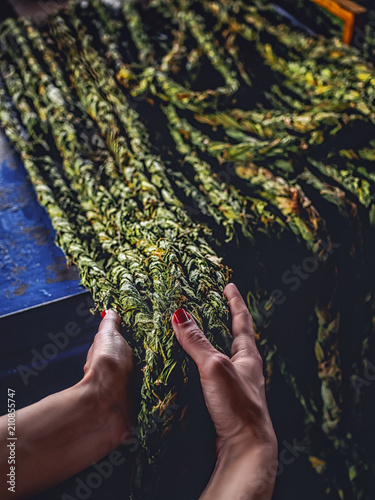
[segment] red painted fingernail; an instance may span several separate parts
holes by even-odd
[[[176,323],[181,324],[190,321],[191,318],[189,314],[182,308],[176,310],[174,314],[173,318]]]
[[[104,310],[101,315],[101,316],[103,320],[106,314],[106,311]]]

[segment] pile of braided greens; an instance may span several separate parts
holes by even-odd
[[[340,38],[343,30],[344,21],[324,8],[314,2],[314,0],[277,0],[277,5],[286,10],[286,13],[291,13],[311,31],[317,33],[330,37],[332,36]],[[367,9],[365,16],[365,22],[363,26],[354,26],[352,44],[362,50],[367,58],[375,63],[375,13],[373,0],[355,0],[355,4]],[[269,3],[265,0],[259,0],[263,5]],[[334,6],[335,2],[331,2],[331,6]],[[340,6],[345,2],[338,2]],[[353,3],[349,0],[349,3]]]
[[[114,307],[123,318],[124,334],[136,354],[138,387],[138,418],[129,452],[135,458],[131,493],[124,483],[124,498],[196,500],[207,482],[215,464],[215,434],[202,397],[196,367],[178,345],[171,327],[171,314],[180,306],[192,313],[214,346],[228,354],[231,342],[227,304],[222,291],[230,278],[238,285],[253,315],[259,349],[263,355],[269,407],[278,438],[280,461],[274,499],[370,499],[375,486],[374,434],[375,360],[374,334],[375,116],[375,69],[365,55],[334,38],[310,37],[290,25],[269,5],[256,5],[245,0],[152,0],[146,3],[125,2],[115,10],[95,0],[75,3],[37,27],[24,19],[8,19],[0,26],[1,126],[22,159],[39,200],[52,219],[58,245],[65,251],[68,262],[78,265],[83,285],[91,291],[98,311]]]

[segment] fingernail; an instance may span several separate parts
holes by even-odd
[[[174,314],[173,318],[176,323],[181,324],[190,321],[191,319],[190,315],[182,308],[176,310]]]
[[[104,319],[105,315],[106,315],[106,311],[104,310],[101,314],[102,319]]]

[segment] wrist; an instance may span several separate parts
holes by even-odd
[[[224,441],[218,442],[216,466],[208,484],[202,495],[200,500],[218,500],[230,498],[234,500],[271,500],[278,465],[277,458],[277,443],[273,431],[261,440],[255,440],[253,435],[243,434]]]
[[[90,421],[92,421],[97,431],[101,430],[105,436],[106,447],[110,451],[116,448],[121,444],[121,440],[129,425],[126,416],[115,399],[110,392],[95,375],[93,372],[89,371],[83,378],[73,389],[80,391],[81,397],[86,408]],[[94,414],[94,420],[92,417]]]
[[[256,435],[250,430],[226,439],[222,439],[218,438],[216,445],[217,457],[219,460],[223,456],[232,461],[245,459],[255,450],[259,451],[260,458],[264,453],[265,459],[273,459],[277,460],[277,440],[274,432],[272,426],[263,432],[260,436]]]

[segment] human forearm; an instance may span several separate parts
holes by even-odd
[[[277,449],[276,442],[263,443],[255,447],[244,439],[241,443],[232,447],[224,448],[219,451],[215,469],[207,486],[201,496],[199,500],[226,500],[230,498],[232,500],[271,500],[277,468]]]
[[[121,417],[111,406],[110,402],[90,377],[86,377],[82,382],[70,388],[47,397],[40,401],[16,412],[16,431],[17,435],[16,454],[16,493],[8,492],[6,481],[0,481],[0,498],[5,500],[9,498],[15,499],[22,498],[52,486],[86,468],[116,447],[120,443]],[[0,422],[1,451],[0,456],[0,469],[2,473],[8,469],[6,444],[7,428],[6,417],[1,417]]]

